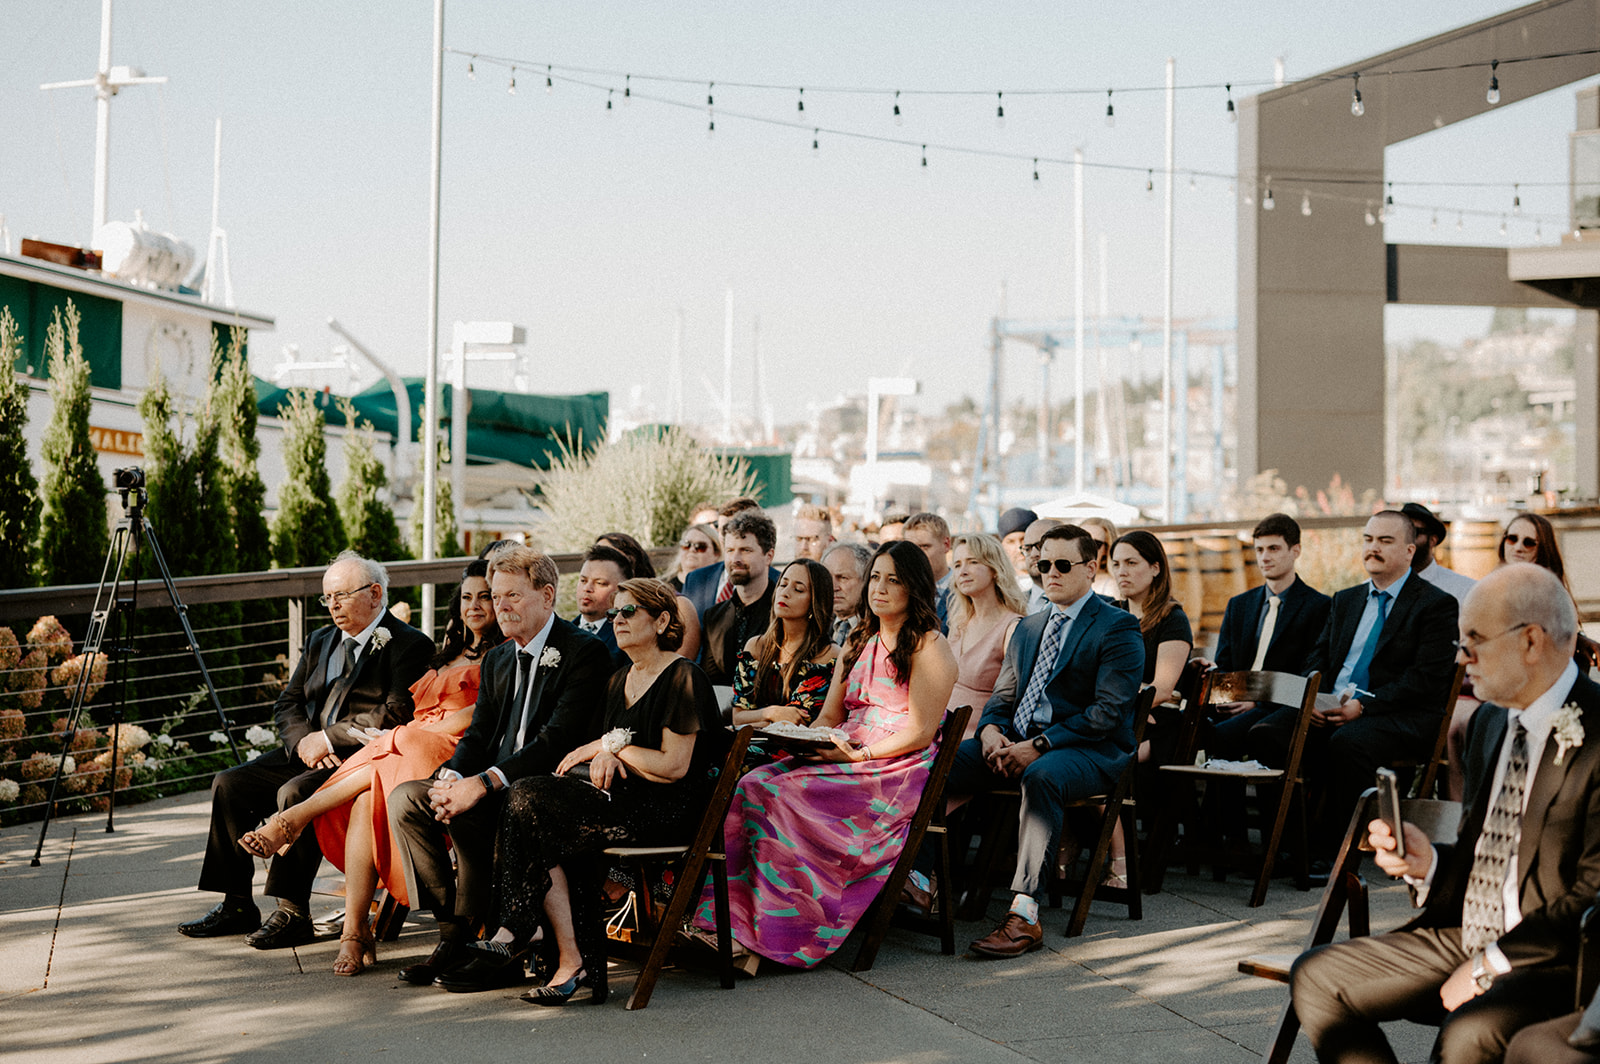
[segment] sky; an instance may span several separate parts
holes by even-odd
[[[1162,203],[1143,171],[1163,166],[1164,106],[1160,92],[1118,91],[1115,127],[1104,124],[1104,90],[1160,87],[1171,56],[1180,85],[1234,82],[1237,97],[1269,86],[1279,57],[1293,80],[1499,13],[1512,5],[1484,1],[1280,3],[908,2],[792,4],[725,0],[449,1],[445,43],[467,54],[445,57],[440,316],[445,344],[453,320],[508,320],[526,326],[533,390],[550,394],[610,390],[614,411],[635,400],[667,415],[675,316],[682,310],[685,414],[712,423],[722,367],[725,290],[735,293],[735,407],[752,408],[751,340],[758,327],[769,402],[779,423],[797,421],[877,375],[916,376],[928,411],[985,390],[989,324],[1001,301],[1010,317],[1069,317],[1074,296],[1071,168],[1051,162],[1083,149],[1087,161],[1133,168],[1086,174],[1090,310],[1100,282],[1095,243],[1107,235],[1109,312],[1159,318],[1162,304]],[[213,121],[224,122],[222,213],[238,305],[276,318],[277,331],[251,338],[255,372],[268,377],[289,343],[314,358],[339,341],[324,325],[333,316],[404,375],[421,375],[426,351],[432,3],[284,0],[116,0],[112,59],[171,81],[126,90],[113,101],[110,214],[183,237],[203,256],[210,225]],[[98,0],[0,0],[0,108],[11,134],[0,206],[12,235],[87,244],[92,217],[94,105],[90,89],[40,92],[40,83],[92,76],[101,22]],[[1533,244],[1532,215],[1566,216],[1566,180],[1572,85],[1391,148],[1390,179],[1503,182],[1502,188],[1414,190],[1386,227],[1390,242]],[[1177,181],[1174,297],[1177,317],[1232,318],[1235,313],[1235,196],[1224,177]],[[1237,144],[1221,88],[1178,93],[1176,167],[1226,175],[1235,169]],[[1453,340],[1482,331],[1489,313],[1391,308],[1388,338]],[[1458,233],[1453,209],[1506,210],[1509,183],[1520,182],[1524,214],[1500,237],[1495,219],[1465,218]],[[1007,398],[1026,398],[1036,376],[1031,353],[1013,349],[1006,357]],[[902,125],[892,121],[893,95],[827,92],[836,86],[901,89]],[[910,141],[910,145],[853,140],[828,129]],[[1016,154],[1002,159],[951,151],[942,145]],[[740,112],[804,126],[797,129],[739,119]],[[739,81],[808,88],[777,91],[736,87]],[[715,97],[716,132],[708,135],[707,92]],[[641,95],[623,104],[623,72]],[[1028,95],[1062,87],[1094,91],[1073,95]]]

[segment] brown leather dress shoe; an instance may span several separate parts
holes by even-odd
[[[1029,923],[1016,913],[1009,913],[1002,925],[990,934],[971,943],[968,950],[981,957],[1007,958],[1019,956],[1041,948],[1043,944],[1042,927],[1036,923]]]
[[[927,916],[933,914],[935,906],[935,896],[932,891],[919,889],[908,879],[901,890],[900,903],[919,916]]]

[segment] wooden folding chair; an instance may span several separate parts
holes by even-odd
[[[698,901],[708,867],[712,878],[721,986],[729,990],[735,985],[723,826],[733,794],[743,771],[743,760],[755,729],[747,724],[734,735],[711,796],[692,841],[688,845],[608,847],[604,852],[607,857],[631,864],[636,870],[642,920],[653,924],[654,935],[646,960],[625,1007],[630,1010],[646,1008],[678,931],[693,905]],[[665,912],[658,920],[650,896],[648,870],[678,864],[677,877]]]
[[[1210,675],[1208,699],[1237,700],[1239,691],[1249,692],[1255,700],[1299,707],[1284,769],[1247,770],[1226,769],[1176,763],[1162,766],[1160,771],[1195,780],[1238,780],[1263,785],[1281,784],[1279,799],[1269,830],[1264,824],[1262,853],[1256,883],[1248,903],[1258,908],[1264,901],[1292,808],[1298,810],[1297,881],[1306,882],[1306,836],[1303,785],[1300,768],[1320,682],[1319,672],[1306,677],[1274,672],[1246,672]]]
[[[945,820],[945,784],[973,707],[963,705],[949,711],[941,728],[939,748],[913,818],[908,838],[879,895],[861,923],[867,929],[851,969],[855,972],[870,970],[891,923],[926,934],[939,935],[943,955],[955,954],[953,893],[951,887],[949,835]],[[934,912],[924,916],[898,911],[901,894],[924,840],[931,838],[938,851],[936,872]]]
[[[1129,919],[1142,920],[1142,900],[1135,816],[1135,777],[1138,769],[1137,750],[1143,737],[1154,694],[1153,688],[1145,687],[1134,701],[1134,754],[1109,792],[1064,803],[1064,812],[1103,807],[1095,842],[1082,880],[1050,885],[1052,901],[1070,890],[1077,898],[1065,932],[1067,938],[1081,935],[1094,897],[1127,906]],[[1021,790],[1007,787],[984,795],[992,804],[962,912],[962,919],[981,919],[993,894],[999,857],[1014,845],[1020,812]],[[1100,877],[1117,823],[1123,823],[1129,885],[1125,888],[1100,886]]]
[[[1143,858],[1145,875],[1143,892],[1152,895],[1160,892],[1178,826],[1182,822],[1186,827],[1186,840],[1192,844],[1198,828],[1197,804],[1193,800],[1194,789],[1174,780],[1164,793],[1147,802],[1147,836]],[[1181,702],[1177,741],[1167,764],[1193,764],[1205,733],[1205,723],[1209,708],[1209,685],[1216,668],[1204,660],[1194,659],[1186,664],[1176,688]],[[1161,766],[1146,766],[1147,770]]]
[[[1367,886],[1359,871],[1363,852],[1372,852],[1366,826],[1378,815],[1377,788],[1369,788],[1357,803],[1303,948],[1297,953],[1258,954],[1237,962],[1240,973],[1288,984],[1293,963],[1304,952],[1332,941],[1342,917],[1348,912],[1349,938],[1371,934]],[[1461,812],[1460,803],[1409,798],[1401,803],[1401,818],[1419,827],[1436,843],[1450,843],[1455,840]],[[1269,1064],[1286,1064],[1300,1026],[1291,1001],[1285,1004],[1263,1058]]]
[[[1451,723],[1464,680],[1466,663],[1462,662],[1456,665],[1451,686],[1443,703],[1441,720],[1431,755],[1425,762],[1409,759],[1393,762],[1390,767],[1397,769],[1423,770],[1415,791],[1417,798],[1431,798],[1441,771],[1447,768],[1448,762],[1447,742]]]

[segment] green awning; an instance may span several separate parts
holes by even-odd
[[[468,388],[467,458],[470,463],[509,462],[535,469],[547,469],[564,442],[569,449],[590,448],[603,439],[609,411],[609,392],[597,392],[564,396],[534,395]],[[398,417],[395,396],[386,382],[381,381],[350,398],[359,418],[370,422],[378,432],[396,437]],[[287,407],[289,390],[256,377],[259,412],[276,417]],[[424,382],[419,378],[404,378],[412,410],[412,439],[420,436]],[[312,393],[328,424],[341,425],[346,423],[334,396],[324,390]],[[441,385],[440,425],[443,432],[449,431],[452,387]]]

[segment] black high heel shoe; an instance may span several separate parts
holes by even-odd
[[[596,987],[585,969],[581,969],[572,978],[561,984],[534,988],[521,995],[520,1000],[536,1005],[547,1007],[557,1007],[566,1005],[580,986],[587,986],[591,988],[591,995],[587,1002],[593,1005],[603,1005],[608,997],[608,987]]]
[[[520,985],[525,980],[525,964],[531,948],[527,945],[517,945],[484,940],[466,944],[465,953],[473,958],[462,966],[443,972],[434,980],[434,985],[451,992],[478,992]]]

